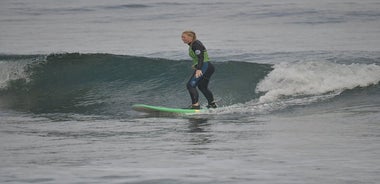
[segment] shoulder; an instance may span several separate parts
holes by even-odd
[[[204,50],[205,48],[205,47],[202,43],[201,41],[197,40],[193,42],[192,45],[192,49],[195,50]]]

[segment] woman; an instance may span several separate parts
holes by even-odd
[[[199,98],[198,92],[196,86],[201,91],[208,101],[207,108],[215,108],[217,107],[214,101],[213,93],[208,89],[208,85],[211,77],[215,70],[213,65],[209,61],[207,51],[205,47],[196,37],[196,33],[192,31],[184,31],[182,34],[182,41],[189,45],[189,56],[192,58],[193,62],[192,68],[193,66],[194,71],[190,79],[187,84],[187,88],[191,96],[192,104],[189,108],[194,109],[200,109]]]

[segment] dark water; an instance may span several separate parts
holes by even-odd
[[[188,96],[185,85],[192,72],[188,61],[178,61],[163,59],[154,59],[141,57],[112,55],[108,54],[58,54],[45,56],[26,56],[22,58],[30,61],[24,66],[25,70],[21,72],[28,77],[8,81],[6,85],[1,91],[2,106],[33,113],[74,113],[117,116],[127,116],[131,106],[136,103],[146,103],[159,105],[183,107],[188,106]],[[229,105],[246,102],[259,97],[255,92],[256,85],[266,74],[272,70],[270,64],[260,64],[237,62],[215,63],[218,71],[213,78],[212,88],[218,89],[215,95],[226,99],[220,100],[221,105]],[[10,63],[19,61],[21,56],[2,56]]]

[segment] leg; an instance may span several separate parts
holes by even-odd
[[[190,79],[187,84],[187,88],[189,92],[192,102],[192,104],[194,104],[198,103],[199,97],[199,95],[197,89],[196,89],[198,81],[194,76],[195,72],[194,73]]]
[[[208,85],[211,78],[215,70],[214,66],[210,63],[208,63],[208,65],[207,69],[202,77],[202,79],[199,83],[198,87],[201,91],[208,101],[208,103],[209,105],[213,103],[214,102],[214,98],[212,92],[208,89]]]
[[[214,102],[214,98],[212,93],[208,88],[209,80],[204,78],[205,79],[202,79],[199,83],[198,87],[203,94],[206,98],[208,102],[208,104],[212,104]]]

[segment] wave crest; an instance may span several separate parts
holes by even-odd
[[[260,97],[259,101],[262,102],[274,101],[283,97],[313,95],[319,95],[333,92],[338,94],[344,90],[378,84],[380,80],[380,66],[373,64],[352,64],[348,65],[322,61],[320,62],[303,62],[283,63],[277,64],[273,66],[273,71],[270,72],[267,77],[258,84],[257,89],[258,92],[265,92],[265,95]]]

